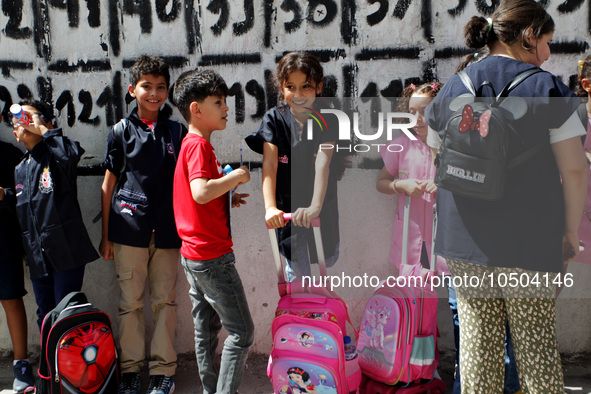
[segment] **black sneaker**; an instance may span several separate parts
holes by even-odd
[[[31,386],[35,386],[35,377],[34,379],[32,368],[29,362],[24,360],[20,360],[14,365],[13,370],[14,375],[13,390],[16,393],[24,393],[25,389]]]
[[[139,394],[140,388],[140,375],[139,371],[134,373],[122,373],[120,383],[119,385],[118,394]]]
[[[175,386],[174,383],[173,376],[157,375],[151,375],[149,386],[146,394],[173,394]]]

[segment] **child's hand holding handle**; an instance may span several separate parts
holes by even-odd
[[[433,179],[426,179],[428,180],[424,180],[420,181],[420,183],[424,192],[425,193],[432,194],[436,192],[437,191],[437,187]]]
[[[281,212],[281,219],[284,221],[282,222],[286,223],[294,218],[292,213],[284,213],[284,212],[277,209],[277,211]],[[318,217],[311,219],[310,224],[313,227],[320,227],[320,220]],[[267,227],[268,229],[277,228],[272,226],[271,226],[267,221]]]
[[[393,186],[398,193],[403,193],[411,197],[417,198],[421,197],[424,192],[421,183],[416,179],[406,179],[402,180],[398,179]]]
[[[302,226],[306,228],[309,228],[313,219],[318,217],[321,211],[321,207],[315,207],[311,206],[306,208],[298,208],[292,215],[292,221],[295,226]]]
[[[269,207],[266,211],[265,216],[265,220],[269,228],[279,228],[284,227],[287,222],[284,218],[285,213],[276,207]]]

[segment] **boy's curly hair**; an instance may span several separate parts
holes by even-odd
[[[141,55],[130,68],[130,84],[135,87],[142,77],[143,76],[148,74],[165,77],[166,87],[170,87],[170,77],[169,66],[161,57],[148,55]]]
[[[191,70],[183,73],[173,85],[169,94],[169,99],[178,109],[187,122],[190,120],[190,106],[192,102],[202,102],[209,96],[226,97],[229,91],[225,82],[221,76],[212,70]]]

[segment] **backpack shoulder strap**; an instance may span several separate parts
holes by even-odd
[[[527,161],[541,151],[548,145],[550,140],[548,136],[534,146],[526,150],[509,161],[506,166],[508,170],[518,166]]]
[[[476,96],[476,90],[472,81],[466,72],[462,70],[463,71],[458,72],[457,74],[461,81],[473,96]]]
[[[533,75],[538,73],[547,72],[539,68],[534,68],[525,71],[519,74],[511,81],[505,86],[501,92],[497,97],[497,100],[501,98],[506,97],[520,84],[528,78]]]
[[[545,148],[549,143],[549,136],[534,146],[526,150],[509,161],[506,166],[507,169],[511,169],[516,167],[527,161]],[[539,68],[532,68],[519,74],[503,88],[502,92],[497,96],[497,100],[507,97],[516,87],[528,78],[538,73],[547,72]]]
[[[113,135],[114,139],[118,142],[121,147],[123,147],[124,134],[126,127],[127,129],[128,122],[126,118],[123,118],[117,123],[113,126]],[[118,175],[119,180],[125,171],[126,163],[126,157],[124,153],[123,158],[123,162],[120,171]]]
[[[177,155],[180,151],[181,143],[185,136],[186,132],[181,123],[168,119],[167,122],[171,135],[172,142],[174,146]]]
[[[113,126],[112,131],[114,140],[123,148],[124,133],[127,126],[127,119],[123,118]],[[126,166],[126,157],[127,156],[123,155],[123,161],[121,169],[117,175],[117,181],[119,181],[124,173]],[[103,218],[101,217],[102,213],[102,210],[100,210],[97,215],[93,218],[92,223],[96,223]]]
[[[113,133],[114,139],[118,142],[122,144],[123,140],[124,131],[127,126],[127,119],[123,118],[113,126]]]

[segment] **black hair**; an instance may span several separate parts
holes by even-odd
[[[292,367],[288,369],[287,373],[288,375],[293,373],[301,375],[304,382],[307,382],[310,378],[309,374],[302,369],[298,367]]]
[[[299,71],[305,74],[307,78],[307,82],[313,82],[316,87],[323,81],[324,73],[323,68],[318,58],[314,55],[308,52],[300,51],[286,53],[279,62],[276,72],[276,79],[279,85],[280,85],[287,81],[289,76],[292,72]]]
[[[188,123],[190,119],[190,106],[192,102],[203,102],[209,96],[226,97],[229,91],[225,82],[221,76],[212,70],[191,70],[183,73],[174,84],[169,95],[169,99],[178,109]]]
[[[36,109],[42,116],[47,123],[52,123],[52,127],[57,127],[54,117],[53,112],[53,108],[51,104],[39,100],[27,99],[19,101],[19,105],[23,106],[25,105],[30,106]]]
[[[504,0],[491,16],[492,24],[485,18],[481,16],[475,16],[471,18],[464,28],[465,43],[470,48],[479,49],[487,45],[489,46],[498,40],[508,45],[511,45],[520,41],[521,46],[527,51],[535,48],[527,41],[527,32],[531,27],[534,38],[539,38],[546,34],[553,32],[555,27],[553,19],[546,11],[541,4],[533,0]]]
[[[162,76],[165,78],[167,89],[170,85],[170,77],[169,66],[161,57],[149,55],[141,55],[130,68],[130,83],[134,88],[142,78],[142,76],[150,74],[158,76]]]

